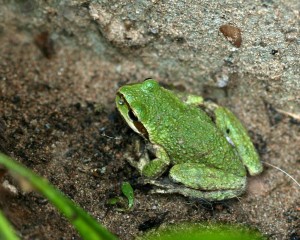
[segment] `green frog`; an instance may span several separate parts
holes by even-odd
[[[148,79],[143,82],[122,86],[118,91],[116,97],[116,105],[118,110],[130,127],[147,140],[149,149],[156,157],[151,160],[147,154],[138,160],[128,158],[129,163],[136,168],[144,179],[144,183],[153,184],[155,193],[177,193],[189,197],[205,199],[211,201],[233,198],[242,194],[246,189],[247,171],[252,176],[263,172],[263,167],[255,148],[246,130],[234,114],[226,108],[211,102],[207,102],[200,96],[177,93],[164,88],[156,81],[152,79]],[[168,176],[163,179],[161,175]]]

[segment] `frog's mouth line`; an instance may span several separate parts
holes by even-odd
[[[139,119],[130,106],[123,94],[119,93],[117,93],[117,94],[120,99],[122,103],[126,105],[126,112],[128,119],[130,119],[131,120],[133,125],[134,125],[136,131],[141,135],[148,140],[149,140],[149,135],[147,130],[144,126],[140,121]],[[124,117],[122,114],[121,115]],[[125,120],[126,122],[126,119]]]

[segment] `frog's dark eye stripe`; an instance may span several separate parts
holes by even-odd
[[[134,125],[141,135],[145,137],[145,138],[149,140],[149,136],[147,130],[143,125],[142,123],[138,121],[134,121],[134,123],[133,121]]]
[[[141,123],[136,115],[130,107],[128,103],[124,97],[123,94],[119,93],[116,94],[119,96],[119,104],[122,105],[126,104],[128,111],[128,113],[127,114],[129,119],[132,120],[133,123],[135,127],[142,136],[149,140],[149,136],[147,130],[142,123]]]
[[[134,125],[141,135],[142,134],[147,140],[148,138],[148,133],[146,129],[143,125],[139,120],[138,118],[131,109],[129,109],[128,114],[129,118],[132,120]]]
[[[137,117],[131,109],[129,109],[128,115],[130,119],[134,122],[139,121],[139,119]]]

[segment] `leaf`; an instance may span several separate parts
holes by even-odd
[[[128,208],[132,208],[134,204],[134,193],[133,189],[130,184],[129,182],[123,182],[122,185],[121,189],[123,194],[127,197],[128,201]]]

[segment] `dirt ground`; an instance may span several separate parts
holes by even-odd
[[[31,36],[14,30],[0,34],[0,149],[47,179],[92,215],[111,231],[122,239],[131,239],[151,229],[155,229],[163,225],[184,222],[217,222],[236,223],[256,229],[270,239],[300,239],[300,188],[288,177],[278,170],[266,165],[262,175],[249,179],[248,192],[239,198],[216,203],[210,203],[177,195],[152,195],[148,193],[149,187],[136,184],[138,173],[125,161],[123,156],[135,135],[125,124],[116,111],[114,103],[115,94],[119,86],[129,81],[138,81],[148,77],[146,73],[135,72],[134,68],[116,74],[111,63],[100,59],[91,52],[71,49],[66,46],[57,46],[53,49],[46,33],[36,36]],[[245,106],[237,85],[221,100],[236,112],[246,125],[263,161],[281,167],[299,181],[300,169],[300,122],[295,119],[278,112],[270,103],[265,103],[260,106]],[[18,192],[14,194],[2,186],[0,190],[0,206],[23,239],[80,239],[73,227],[42,197],[36,193],[23,193],[18,187]],[[131,182],[135,191],[135,207],[129,212],[120,212],[115,207],[107,206],[107,200],[112,197],[121,195],[120,186],[123,181]],[[17,186],[11,177],[7,175],[1,180]],[[189,91],[189,86],[182,83],[183,87]],[[165,83],[164,79],[157,77],[160,82]],[[232,91],[234,97],[228,100]],[[208,94],[210,88],[202,94]],[[252,116],[247,120],[247,114]]]

